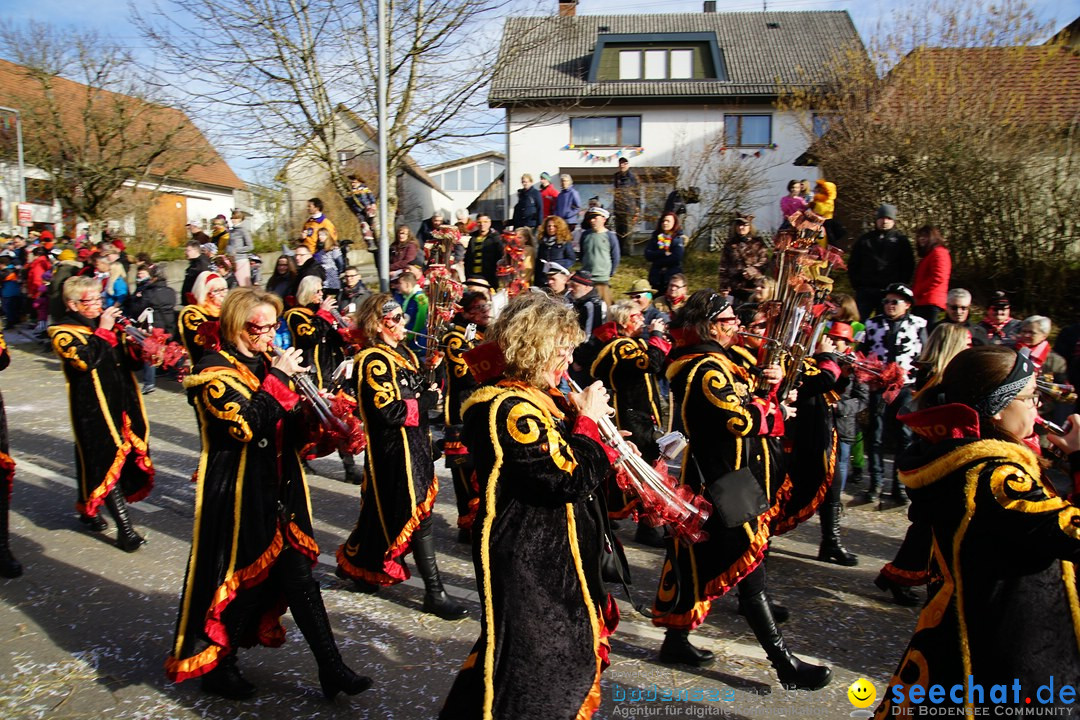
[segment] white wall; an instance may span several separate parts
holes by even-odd
[[[708,191],[709,170],[704,161],[748,163],[760,169],[766,186],[749,209],[758,219],[756,224],[763,230],[776,227],[780,224],[779,200],[786,192],[787,181],[796,178],[816,178],[816,168],[795,167],[791,162],[806,150],[806,142],[793,114],[776,112],[770,105],[704,106],[690,108],[622,105],[607,108],[577,109],[566,115],[553,115],[550,111],[508,110],[508,178],[519,178],[525,171],[538,178],[542,171],[550,172],[557,188],[559,167],[590,167],[599,172],[614,173],[617,169],[617,157],[606,161],[585,159],[579,149],[562,149],[571,142],[569,116],[641,115],[641,155],[629,155],[630,168],[649,166],[675,166],[680,168],[679,186],[697,185],[704,193]],[[724,113],[772,114],[772,140],[777,148],[732,148],[721,153]],[[588,148],[593,154],[612,155],[618,148]],[[517,183],[507,185],[511,191],[517,190]],[[695,207],[690,205],[690,216],[694,219]]]

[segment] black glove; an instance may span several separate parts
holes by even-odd
[[[436,406],[438,403],[439,393],[434,390],[425,390],[418,396],[418,407],[421,413],[426,413]]]

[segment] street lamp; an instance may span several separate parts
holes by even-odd
[[[9,112],[14,114],[15,118],[17,150],[17,160],[19,179],[19,204],[26,203],[25,172],[21,120],[21,114],[18,109],[2,106],[0,106],[0,112]]]

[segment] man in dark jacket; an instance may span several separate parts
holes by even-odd
[[[156,265],[149,265],[138,268],[136,289],[127,300],[126,314],[142,328],[148,330],[159,328],[177,340],[178,334],[176,325],[177,315],[176,311],[177,299],[176,291],[167,286],[164,266]],[[156,369],[151,363],[145,363],[142,394],[147,394],[156,390]]]
[[[529,174],[524,174],[521,179],[522,188],[517,191],[518,198],[513,210],[512,223],[514,228],[527,227],[534,231],[541,223],[541,215],[543,208],[543,202],[539,190],[533,186],[533,177]]]
[[[286,299],[286,304],[289,308],[294,305],[300,282],[306,277],[313,276],[319,277],[324,283],[326,278],[326,271],[322,264],[315,259],[311,251],[305,244],[301,243],[296,247],[294,257],[297,267],[297,274]]]
[[[638,180],[630,169],[628,159],[624,157],[619,159],[617,172],[613,175],[613,208],[615,216],[615,232],[619,239],[621,254],[629,254],[629,236],[637,219],[640,209],[638,199],[639,185]]]
[[[909,238],[895,229],[896,206],[883,203],[877,210],[874,230],[862,235],[853,246],[848,264],[848,276],[856,294],[856,302],[860,313],[864,319],[880,306],[886,286],[896,283],[907,284],[911,282],[915,265],[915,257]]]
[[[946,302],[946,313],[944,319],[927,329],[928,335],[940,324],[952,324],[962,326],[968,331],[972,346],[989,345],[989,340],[985,329],[979,325],[970,323],[970,315],[972,300],[971,292],[963,288],[954,288],[948,291]]]
[[[481,275],[494,287],[498,287],[497,262],[502,258],[505,248],[501,235],[492,229],[492,221],[488,215],[480,214],[476,219],[478,227],[476,232],[472,237],[466,250],[464,261],[464,265],[466,276]]]
[[[185,256],[188,260],[188,266],[185,273],[181,291],[181,298],[184,303],[189,304],[193,301],[190,295],[199,274],[210,269],[209,257],[202,250],[202,244],[194,237],[185,245]]]

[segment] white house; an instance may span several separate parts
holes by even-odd
[[[739,201],[740,207],[721,207],[721,212],[751,211],[761,228],[775,228],[781,221],[778,202],[790,180],[806,178],[809,169],[792,165],[808,146],[799,118],[775,107],[780,86],[822,85],[829,54],[849,43],[861,43],[847,12],[715,12],[715,2],[706,2],[703,13],[576,16],[577,0],[561,0],[555,16],[508,18],[499,63],[491,84],[489,106],[505,109],[507,117],[507,178],[548,171],[557,185],[557,174],[570,173],[584,201],[596,195],[606,207],[612,207],[612,177],[620,157],[627,157],[639,181],[639,201],[643,211],[637,232],[651,231],[671,189],[699,186],[704,202],[689,208],[689,222],[699,222],[711,192],[715,196],[725,164],[739,163],[756,178],[756,188]]]
[[[452,209],[453,201],[423,169],[407,155],[402,172],[397,176],[398,212],[394,224],[405,223],[415,227],[436,210],[446,212]],[[338,145],[335,149],[339,161],[344,169],[373,176],[363,178],[372,185],[378,180],[374,175],[378,150],[377,130],[346,107],[339,105],[336,111]],[[316,157],[306,148],[302,148],[285,163],[277,178],[286,186],[289,197],[289,216],[294,229],[301,227],[306,218],[306,201],[325,191],[329,180],[329,174]]]
[[[451,220],[458,209],[470,209],[474,207],[478,199],[495,184],[502,182],[505,168],[505,154],[492,151],[481,153],[424,168],[430,176],[451,199],[452,211],[446,216]],[[506,214],[506,204],[501,196],[491,207],[484,207],[480,211],[490,214],[496,220],[504,218]]]

